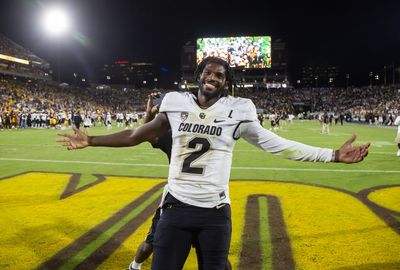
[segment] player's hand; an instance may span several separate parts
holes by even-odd
[[[368,154],[368,149],[370,145],[370,143],[369,142],[363,145],[356,147],[355,148],[352,144],[356,139],[357,136],[354,133],[351,138],[342,145],[340,149],[336,152],[336,161],[346,163],[356,163],[362,161]]]
[[[153,102],[153,98],[158,97],[162,94],[159,92],[154,92],[149,95],[148,94],[148,99],[146,108],[146,112],[152,120],[158,112],[159,110],[159,105],[154,105]]]
[[[84,132],[78,129],[77,129],[75,125],[72,125],[73,131],[74,129],[74,134],[69,134],[65,133],[57,134],[57,135],[65,138],[58,140],[56,141],[59,142],[69,150],[81,149],[87,147],[89,144],[89,140],[88,135]]]

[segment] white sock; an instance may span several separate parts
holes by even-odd
[[[140,270],[141,268],[142,263],[137,263],[135,260],[135,258],[130,265],[130,269],[138,269]]]

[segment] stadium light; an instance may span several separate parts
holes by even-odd
[[[67,14],[66,11],[59,7],[52,7],[47,10],[44,15],[43,20],[43,26],[46,31],[47,32],[52,35],[58,36],[63,34],[67,32],[68,31],[70,26],[70,22]]]
[[[60,61],[61,63],[60,56],[60,41],[61,43],[60,37],[64,35],[69,31],[70,27],[70,21],[67,12],[62,8],[58,6],[54,6],[46,9],[43,15],[42,24],[43,28],[48,34],[57,38],[57,80],[60,84]]]

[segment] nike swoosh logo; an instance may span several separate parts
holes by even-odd
[[[214,123],[218,123],[226,121],[224,120],[220,120],[214,119]]]

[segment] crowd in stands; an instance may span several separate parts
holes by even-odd
[[[35,79],[51,79],[50,75],[46,72],[42,70],[39,68],[28,65],[28,66],[23,64],[13,63],[8,61],[4,61],[0,61],[0,71],[4,71],[1,73],[4,73],[12,75],[20,75]]]
[[[33,54],[32,52],[25,48],[17,44],[6,37],[0,33],[0,54],[20,59],[29,61],[29,64],[24,64],[12,61],[0,59],[0,70],[3,73],[20,75],[32,78],[41,79],[51,79],[50,75],[45,70],[49,68],[49,64],[42,59]]]
[[[54,126],[67,121],[69,125],[75,115],[79,115],[83,121],[86,117],[90,117],[100,124],[106,123],[107,115],[111,115],[114,120],[118,113],[123,113],[126,121],[126,114],[131,115],[129,120],[135,120],[137,114],[139,117],[145,109],[145,103],[147,96],[154,90],[148,89],[114,89],[110,88],[102,89],[65,86],[63,87],[51,82],[24,80],[18,80],[9,77],[7,78],[3,77],[0,81],[0,115],[2,119],[2,126],[7,128],[18,127],[50,127],[49,123],[52,118],[57,120]],[[37,125],[33,120],[33,116],[37,117],[44,121]],[[22,121],[25,116],[27,117],[27,124],[23,125],[24,121]]]
[[[23,47],[18,45],[6,37],[4,35],[0,34],[0,52],[2,52],[2,54],[9,55],[17,58],[24,59],[28,59],[28,56],[32,54],[29,50]]]
[[[89,117],[100,124],[105,122],[108,114],[114,121],[121,113],[124,117],[119,122],[125,121],[126,115],[132,120],[135,114],[140,115],[144,110],[147,97],[154,89],[136,89],[126,88],[114,89],[110,87],[101,89],[76,87],[70,86],[62,87],[52,82],[17,79],[10,76],[3,76],[0,80],[0,106],[1,126],[6,128],[17,127],[48,127],[51,119],[55,119],[55,126],[61,122],[70,124],[75,115],[79,115],[83,120]],[[371,87],[349,88],[321,88],[299,89],[290,88],[272,89],[236,89],[235,95],[252,99],[258,109],[267,114],[280,116],[298,113],[297,105],[301,104],[308,109],[308,114],[318,118],[318,113],[328,113],[335,118],[346,116],[345,121],[359,121],[390,125],[400,109],[400,95],[398,86],[375,86]],[[33,116],[43,120],[40,125],[34,125]],[[173,90],[164,90],[161,92],[168,92]]]
[[[391,125],[391,120],[400,110],[400,85],[390,86],[372,86],[341,88],[300,88],[296,89],[292,88],[270,89],[238,89],[235,95],[244,97],[251,98],[258,108],[262,108],[269,113],[292,113],[296,112],[296,105],[300,105],[309,109],[309,113],[313,113],[317,116],[319,112],[326,112],[332,115],[346,115],[346,119],[358,121],[375,122]]]

